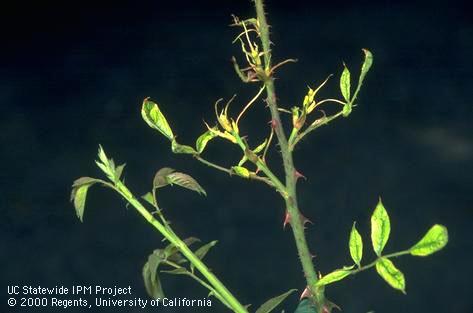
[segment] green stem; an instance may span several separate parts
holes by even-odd
[[[315,288],[315,285],[318,280],[312,260],[312,256],[309,250],[304,232],[303,217],[300,212],[298,206],[297,199],[296,180],[297,182],[296,172],[293,161],[292,151],[289,146],[281,121],[277,105],[276,96],[273,78],[269,74],[264,81],[266,88],[267,97],[266,101],[270,110],[275,131],[281,151],[284,165],[286,180],[286,187],[287,197],[285,197],[286,208],[291,220],[291,226],[305,277],[313,298],[319,310],[323,307],[325,300],[323,289]],[[269,28],[266,19],[263,4],[263,0],[254,0],[255,4],[259,26],[260,36],[264,52],[265,70],[266,73],[271,73],[271,54],[269,34]]]
[[[178,248],[180,252],[184,255],[207,280],[209,283],[217,292],[231,307],[234,312],[241,313],[248,313],[244,306],[241,304],[210,270],[188,247],[184,242],[169,229],[158,221],[133,195],[125,185],[119,181],[118,181],[115,186],[107,183],[108,186],[114,189],[122,195],[137,211],[171,243]]]
[[[292,140],[289,141],[289,148],[292,152],[297,143],[305,136],[309,133],[320,127],[324,125],[326,125],[335,119],[343,115],[343,111],[341,111],[337,113],[320,121],[320,123],[313,125],[311,125],[297,135],[291,137]]]
[[[403,251],[402,251],[385,255],[383,255],[367,265],[359,267],[358,269],[352,271],[351,273],[352,275],[356,274],[360,272],[368,269],[375,266],[378,261],[381,257],[384,258],[389,258],[398,257],[403,255],[410,254],[410,252],[409,250],[405,250]]]
[[[193,156],[200,162],[208,166],[227,173],[230,175],[234,174],[232,170],[228,168],[223,167],[207,160],[198,155]],[[265,183],[272,187],[274,187],[274,185],[271,180],[268,180],[267,178],[256,175],[258,174],[250,174],[250,179],[260,181]]]

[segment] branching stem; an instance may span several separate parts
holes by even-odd
[[[291,226],[295,240],[299,256],[308,287],[311,292],[312,299],[314,300],[318,309],[322,308],[325,302],[325,299],[323,290],[315,287],[318,280],[312,260],[312,256],[308,247],[304,231],[303,219],[298,207],[297,199],[296,182],[297,181],[296,172],[293,161],[292,151],[289,146],[281,121],[278,109],[275,90],[274,81],[271,75],[271,53],[269,33],[269,27],[267,23],[263,4],[263,0],[254,0],[256,9],[260,33],[260,37],[264,53],[264,62],[265,72],[269,74],[264,81],[266,88],[267,97],[266,101],[271,113],[272,121],[281,151],[285,172],[285,189],[287,193],[287,197],[285,197],[286,208],[291,220]]]

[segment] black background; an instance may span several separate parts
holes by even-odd
[[[283,203],[276,193],[262,185],[218,173],[182,155],[172,155],[167,140],[146,126],[139,114],[142,98],[150,96],[159,103],[182,143],[192,143],[204,129],[202,121],[214,122],[213,104],[216,99],[238,94],[232,113],[255,93],[258,87],[241,84],[231,68],[230,56],[241,57],[239,46],[230,44],[237,31],[229,27],[231,13],[246,17],[254,15],[250,1],[127,1],[111,4],[75,1],[58,4],[17,2],[14,7],[2,7],[0,63],[1,222],[3,293],[8,285],[77,285],[132,286],[134,297],[145,297],[140,270],[149,252],[163,245],[158,234],[114,193],[96,187],[90,191],[83,224],[79,222],[69,201],[70,183],[79,176],[101,176],[93,162],[99,142],[115,160],[128,163],[125,175],[128,186],[139,195],[149,190],[154,172],[165,165],[193,174],[207,190],[208,198],[172,187],[162,192],[159,199],[178,234],[220,241],[205,260],[243,303],[252,303],[254,307],[273,296],[291,288],[304,289],[304,281],[290,230],[282,231]],[[298,169],[309,178],[299,185],[301,210],[315,223],[306,231],[311,250],[316,254],[315,267],[324,273],[350,262],[346,240],[355,219],[365,241],[365,261],[372,259],[369,242],[369,217],[380,195],[391,216],[392,234],[386,251],[395,251],[411,246],[435,222],[448,226],[451,241],[445,250],[426,258],[404,257],[394,261],[407,277],[407,296],[393,290],[371,270],[327,288],[327,296],[348,312],[472,312],[473,306],[471,295],[472,164],[473,148],[471,120],[473,116],[472,92],[473,20],[465,4],[459,2],[339,1],[333,2],[267,1],[268,20],[273,26],[274,60],[295,57],[299,62],[280,69],[276,84],[281,105],[287,108],[300,103],[308,85],[315,86],[331,73],[336,75],[322,95],[340,97],[337,84],[344,60],[356,78],[362,59],[361,47],[371,49],[376,60],[360,94],[359,105],[348,119],[340,119],[300,143],[295,158]],[[266,135],[269,117],[261,102],[253,107],[240,126],[254,146]],[[205,291],[187,278],[164,276],[163,283],[168,297],[204,298]],[[231,167],[240,159],[239,150],[215,139],[206,152],[208,158]],[[194,312],[198,309],[170,308],[145,311],[170,312]],[[280,168],[277,149],[271,150],[270,166]],[[298,300],[294,295],[284,305],[287,312],[292,312]],[[214,300],[214,306],[202,312],[224,312],[224,308]],[[17,312],[3,303],[3,312]],[[117,311],[142,312],[136,308]]]

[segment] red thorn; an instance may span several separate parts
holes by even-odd
[[[303,178],[304,180],[308,180],[307,179],[303,174],[296,170],[295,170],[294,174],[296,178],[296,179]]]
[[[312,294],[309,288],[307,287],[309,286],[307,286],[302,293],[300,297],[300,301],[305,298],[307,298],[311,297]]]
[[[272,119],[269,123],[271,125],[272,129],[274,129],[278,127],[278,124],[276,120]]]
[[[285,216],[285,218],[283,224],[283,229],[285,229],[286,225],[289,224],[290,224],[291,218],[288,211],[286,211]]]

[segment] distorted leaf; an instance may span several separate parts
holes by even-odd
[[[73,182],[71,194],[70,201],[73,202],[77,217],[78,217],[81,222],[83,221],[83,217],[88,189],[94,184],[101,181],[90,177],[81,177]]]
[[[206,146],[209,141],[217,136],[214,131],[207,130],[206,132],[197,138],[196,143],[196,149],[199,154],[203,152]]]
[[[292,289],[280,295],[270,299],[264,303],[259,307],[255,313],[267,313],[272,311],[291,294],[295,291],[296,291],[296,289]]]
[[[142,117],[148,125],[152,128],[157,130],[170,140],[172,140],[174,137],[173,133],[165,117],[160,110],[157,104],[149,100],[149,98],[145,98],[143,102],[141,111]]]
[[[164,254],[166,258],[169,258],[176,253],[180,251],[179,250],[173,243],[171,243],[166,246],[164,250]],[[189,237],[183,240],[183,242],[188,246],[192,245],[193,243],[200,242],[200,239],[199,239],[195,237]]]
[[[122,175],[125,165],[126,166],[125,162],[124,164],[122,164],[116,167],[115,172],[115,182],[119,181]]]
[[[159,266],[164,259],[164,255],[163,250],[158,250],[153,251],[152,255],[149,255],[148,259],[143,268],[142,274],[146,290],[149,296],[154,299],[164,298],[164,294],[160,280],[157,274]]]
[[[244,167],[240,166],[233,166],[232,169],[233,172],[237,175],[244,178],[249,178],[250,176],[250,171]]]
[[[341,75],[340,80],[340,88],[342,95],[346,101],[346,102],[350,102],[351,90],[350,92],[351,86],[351,77],[349,69],[347,68],[345,64],[344,65],[344,69]]]
[[[145,201],[152,205],[156,207],[158,205],[155,202],[155,200],[152,193],[150,192],[149,192],[142,196],[142,197]]]
[[[349,244],[350,255],[357,266],[359,267],[362,259],[363,251],[363,244],[362,239],[360,234],[356,228],[356,222],[354,222],[352,228],[350,235]]]
[[[218,241],[216,240],[214,240],[202,246],[193,253],[198,257],[198,258],[202,260],[206,255],[212,247],[216,245]],[[195,267],[193,263],[190,265],[191,271],[192,272],[194,272],[194,269]]]
[[[249,159],[245,156],[247,155],[243,155],[243,156],[239,162],[238,165],[240,167],[245,164],[248,160]]]
[[[324,276],[320,279],[317,281],[316,286],[322,286],[330,284],[334,282],[339,281],[348,276],[351,274],[351,270],[353,266],[349,267],[346,267],[342,269],[338,269]]]
[[[342,110],[342,114],[344,117],[348,117],[351,113],[352,111],[352,107],[353,107],[351,102],[346,102],[348,103],[345,103]]]
[[[389,238],[390,232],[390,220],[387,212],[380,198],[379,201],[371,217],[371,235],[372,245],[375,253],[380,256]]]
[[[202,246],[193,253],[200,259],[203,259],[212,247],[216,245],[218,241],[216,240],[214,240]]]
[[[257,154],[261,152],[265,147],[267,143],[268,139],[266,138],[263,142],[254,149],[253,150],[254,153]]]
[[[178,154],[198,154],[196,150],[193,147],[186,145],[179,144],[174,138],[172,141],[171,149],[172,147],[172,152]]]
[[[154,189],[163,187],[167,185],[169,185],[169,180],[168,182],[167,176],[175,171],[174,169],[166,167],[164,167],[157,171],[154,177],[153,182],[153,187]]]
[[[196,180],[189,175],[179,172],[174,172],[167,175],[167,180],[171,185],[175,184],[182,187],[190,190],[195,191],[200,194],[202,194],[206,196],[206,192],[205,191]]]
[[[358,86],[361,87],[361,85],[366,75],[370,69],[372,65],[373,61],[373,57],[372,53],[368,50],[366,49],[362,49],[363,53],[364,51],[365,57],[364,62],[361,69],[361,74],[360,74]]]
[[[426,256],[436,252],[440,250],[445,247],[448,242],[448,231],[445,226],[436,224],[430,228],[428,232],[424,236],[424,237],[409,250],[412,255],[419,256]]]
[[[107,157],[105,152],[101,145],[99,145],[98,154],[99,160],[94,161],[97,165],[106,175],[111,181],[115,182],[117,181],[116,176],[116,172],[115,165],[113,159],[110,159]]]
[[[161,272],[163,273],[175,275],[187,275],[190,273],[184,268],[182,267],[171,270],[162,270]]]
[[[317,313],[316,307],[315,306],[311,301],[307,299],[303,299],[299,304],[297,307],[295,312],[293,313]]]
[[[391,260],[387,259],[388,258],[380,257],[376,263],[376,269],[378,273],[389,285],[395,289],[399,290],[405,294],[405,279],[403,273],[398,269],[394,265]]]

